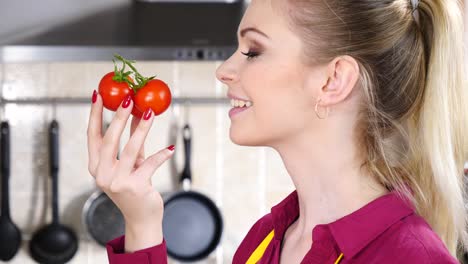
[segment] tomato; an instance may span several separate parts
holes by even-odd
[[[148,108],[152,109],[154,114],[158,115],[164,112],[170,105],[172,98],[170,90],[167,84],[161,80],[155,78],[155,76],[147,77],[142,76],[133,65],[134,61],[128,60],[117,54],[114,57],[123,63],[122,67],[119,70],[114,59],[114,72],[107,73],[101,80],[99,84],[99,94],[102,96],[104,107],[112,111],[116,111],[119,107],[124,99],[129,95],[132,96],[134,104],[132,111],[132,115],[141,118],[143,114]],[[131,70],[129,71],[124,71],[127,65]],[[134,74],[135,81],[128,75]]]
[[[134,97],[134,102],[137,109],[140,113],[133,114],[136,116],[141,118],[141,113],[144,113],[148,108],[152,109],[155,115],[159,115],[168,109],[169,105],[171,104],[172,96],[169,88],[167,84],[161,80],[157,79],[151,79],[141,88],[139,89]]]
[[[134,103],[134,108],[133,106],[131,114],[136,117],[141,118],[142,118],[143,114],[144,113],[139,110],[138,109]]]
[[[100,80],[98,91],[102,98],[104,107],[112,111],[116,111],[124,99],[129,95],[133,96],[134,94],[133,90],[130,88],[128,83],[124,82],[120,82],[113,80],[115,73],[113,72],[109,72]],[[134,81],[129,77],[127,77],[132,83]]]

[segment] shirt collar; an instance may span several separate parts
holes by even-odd
[[[414,213],[414,210],[408,201],[395,191],[393,191],[372,201],[363,207],[329,224],[317,225],[313,232],[314,236],[321,234],[327,237],[330,233],[341,251],[346,256],[351,258],[358,253],[377,237],[394,224],[403,218]],[[271,209],[271,213],[273,220],[273,225],[275,232],[275,239],[282,240],[286,229],[299,217],[299,208],[297,192],[295,191],[290,194],[282,201]],[[312,239],[316,241],[317,237]],[[323,234],[324,232],[329,234]]]

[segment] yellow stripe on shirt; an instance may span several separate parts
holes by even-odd
[[[342,252],[337,259],[334,264],[339,264],[343,257],[344,256]]]
[[[247,264],[256,264],[262,257],[267,248],[274,236],[274,230],[272,230],[267,236],[260,244],[255,250],[249,258],[246,263]]]
[[[247,261],[246,264],[256,264],[262,257],[267,248],[274,236],[274,230],[272,230],[267,236],[254,251]],[[338,257],[334,263],[335,264],[339,264],[343,258],[344,256],[342,252]]]

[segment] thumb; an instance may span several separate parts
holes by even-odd
[[[138,174],[143,175],[149,180],[158,168],[167,160],[173,156],[174,151],[174,147],[172,144],[171,146],[156,153],[148,157],[141,165],[137,170]]]

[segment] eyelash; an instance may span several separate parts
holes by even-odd
[[[258,52],[252,51],[248,51],[247,53],[241,52],[243,55],[247,56],[247,60],[250,60],[258,56],[259,54]]]

